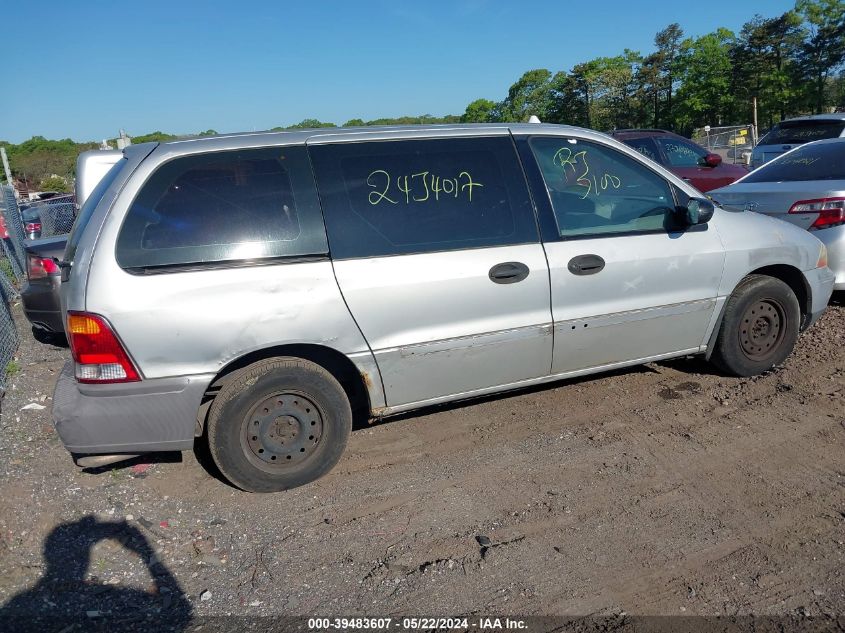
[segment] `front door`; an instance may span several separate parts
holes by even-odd
[[[348,306],[379,364],[388,407],[435,401],[549,374],[552,344],[548,270],[525,180],[510,135],[506,131],[468,134],[452,138],[400,138],[360,142],[360,137],[309,140],[336,278]]]
[[[559,136],[519,140],[539,209],[550,270],[555,335],[552,373],[556,374],[699,350],[713,314],[724,261],[724,251],[717,233],[705,225],[682,229],[677,224],[675,193],[667,181],[641,161],[597,140]]]

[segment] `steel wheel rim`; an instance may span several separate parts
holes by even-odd
[[[243,420],[241,436],[241,446],[248,460],[259,468],[273,472],[287,470],[300,465],[315,454],[322,438],[325,418],[323,412],[312,398],[299,391],[283,390],[266,396],[253,406]]]
[[[752,361],[764,361],[776,353],[785,335],[787,323],[786,313],[782,305],[774,299],[761,299],[751,304],[746,310],[742,317],[738,334],[739,338],[740,348],[745,356]]]

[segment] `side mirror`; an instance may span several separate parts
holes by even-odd
[[[685,221],[688,226],[703,225],[710,221],[715,211],[715,205],[711,200],[704,198],[690,198],[685,208],[683,208]]]
[[[704,162],[706,166],[712,167],[716,167],[722,163],[722,158],[719,154],[711,153],[704,156]]]

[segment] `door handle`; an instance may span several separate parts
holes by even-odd
[[[505,262],[496,265],[491,268],[489,272],[489,279],[495,283],[502,284],[507,284],[516,283],[525,279],[529,274],[529,268],[524,264],[520,262]]]
[[[605,267],[605,260],[599,256],[594,254],[587,254],[574,257],[568,262],[568,269],[572,274],[579,275],[591,275],[599,272]]]

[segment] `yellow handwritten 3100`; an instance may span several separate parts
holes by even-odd
[[[462,171],[456,178],[444,178],[429,171],[424,171],[407,175],[401,175],[395,178],[386,170],[379,169],[371,172],[368,176],[366,181],[368,186],[374,190],[368,193],[368,200],[371,205],[377,205],[383,202],[391,204],[434,201],[439,201],[441,197],[450,196],[457,199],[462,195],[466,195],[468,201],[473,202],[473,189],[485,186],[473,180],[470,172]]]
[[[581,199],[585,199],[591,193],[597,196],[608,188],[619,189],[621,185],[621,179],[615,175],[606,172],[600,175],[590,172],[587,149],[574,153],[570,147],[562,147],[553,155],[553,164],[558,165],[563,169],[566,180],[570,181],[570,175],[575,176],[575,185],[586,189]],[[572,171],[567,173],[567,167]]]

